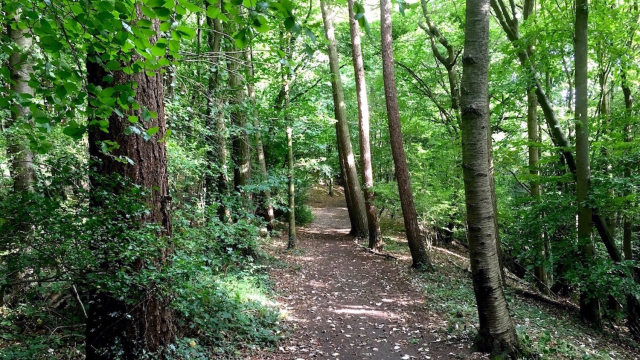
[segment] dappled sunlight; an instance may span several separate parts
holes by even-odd
[[[391,318],[398,317],[395,314],[387,311],[383,311],[370,309],[361,309],[345,308],[333,310],[334,313],[339,314],[359,315],[363,315],[379,319],[387,320]]]

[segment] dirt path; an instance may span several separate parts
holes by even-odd
[[[447,344],[436,331],[442,324],[440,320],[426,310],[420,289],[411,283],[409,260],[390,260],[370,254],[358,247],[348,235],[349,221],[343,198],[337,196],[333,198],[324,197],[310,203],[316,220],[307,227],[298,229],[298,249],[292,252],[284,251],[286,237],[277,241],[276,256],[289,265],[285,268],[273,269],[271,276],[280,295],[278,302],[287,314],[287,321],[292,332],[275,353],[268,355],[269,359],[309,359],[318,358],[341,359],[452,359],[467,358],[470,353],[466,346]]]

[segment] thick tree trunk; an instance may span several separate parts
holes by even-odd
[[[585,203],[589,192],[590,182],[588,94],[588,71],[587,67],[588,57],[588,0],[576,0],[576,13],[574,42],[575,80],[576,97],[575,106],[576,141],[576,185],[578,212],[578,242],[586,267],[593,257],[593,245],[591,240],[592,230],[591,226],[592,212],[591,206]],[[600,314],[598,300],[589,296],[588,290],[584,289],[580,297],[580,312],[583,317],[592,323],[600,324]]]
[[[289,207],[288,212],[289,232],[288,237],[288,249],[292,249],[296,247],[296,234],[295,211],[295,198],[294,175],[293,143],[292,138],[292,128],[288,125],[287,130],[288,158],[288,202]]]
[[[243,71],[241,51],[234,45],[230,45],[227,53],[228,85],[233,94],[230,99],[231,113],[231,122],[235,128],[233,132],[231,157],[233,162],[234,170],[234,190],[244,196],[246,196],[242,188],[249,183],[251,175],[250,150],[250,143],[246,127],[247,123],[247,117],[245,111],[242,106],[245,100],[245,90],[243,85],[244,79],[242,75]],[[236,31],[235,26],[232,22],[227,33],[231,35]]]
[[[267,170],[261,133],[259,129],[260,123],[257,114],[257,107],[255,89],[253,84],[254,78],[254,71],[251,50],[245,52],[245,60],[247,64],[248,77],[247,86],[248,95],[254,107],[254,127],[256,128],[255,135],[256,147],[262,180],[267,180],[268,174]],[[266,221],[268,230],[272,230],[275,217],[273,206],[271,200],[271,194],[270,190],[266,190],[261,193],[260,205],[262,208],[261,212],[265,221]]]
[[[354,18],[354,0],[348,0],[351,43],[359,115],[359,130],[361,167],[369,236],[369,248],[377,250],[382,250],[382,238],[377,214],[377,210],[374,204],[372,161],[370,147],[369,118],[369,109],[365,76],[361,47],[361,42],[358,23]]]
[[[364,199],[359,182],[355,161],[350,138],[348,123],[346,116],[346,107],[340,74],[340,69],[336,44],[335,32],[333,22],[333,13],[332,15],[323,0],[321,3],[321,7],[326,37],[329,41],[328,48],[330,68],[332,75],[332,82],[334,101],[338,132],[338,141],[340,144],[344,160],[346,179],[349,190],[353,211],[353,219],[355,224],[356,236],[360,238],[364,238],[368,237],[368,231],[367,216]]]
[[[502,287],[496,239],[489,173],[489,158],[487,140],[487,129],[489,125],[488,100],[488,81],[489,59],[488,47],[489,37],[489,0],[467,0],[463,67],[461,107],[462,111],[462,140],[463,170],[469,234],[469,250],[473,282],[480,322],[476,346],[481,351],[492,352],[495,356],[514,357],[520,351],[513,323],[509,315]]]
[[[391,5],[390,0],[380,0],[383,77],[392,155],[395,167],[395,172],[407,238],[411,253],[414,268],[427,268],[431,266],[430,257],[420,231],[417,215],[415,208],[403,144],[395,77],[392,35]]]
[[[123,118],[114,113],[109,119],[108,133],[96,128],[89,130],[89,152],[92,158],[98,161],[95,166],[95,173],[99,176],[120,175],[150,192],[146,201],[149,207],[149,213],[140,217],[139,222],[157,224],[161,229],[159,236],[170,238],[172,234],[167,166],[167,152],[165,143],[156,141],[166,134],[163,82],[159,71],[152,75],[144,71],[128,75],[121,71],[113,71],[113,84],[106,84],[101,81],[107,73],[100,64],[94,62],[95,54],[89,54],[87,61],[87,76],[89,83],[104,87],[137,84],[135,99],[141,110],[130,110]],[[105,291],[93,291],[90,296],[86,333],[86,345],[87,359],[138,359],[147,354],[157,355],[175,339],[174,315],[166,300],[151,288],[146,288],[140,299],[126,299],[134,302],[124,300]],[[146,128],[158,127],[158,133],[149,142],[137,134],[124,135],[131,123],[127,120],[128,115],[134,115],[142,119],[143,108],[158,115],[143,123]],[[149,261],[160,267],[171,255],[172,249],[169,244],[159,259],[138,259],[131,265],[134,271],[140,271]],[[107,155],[99,150],[105,141],[115,142],[120,146]],[[106,262],[102,265],[115,272],[122,264]],[[100,182],[91,177],[92,192],[99,192]],[[158,34],[159,23],[154,20],[152,29]],[[157,35],[150,39],[152,45],[158,39]],[[93,206],[102,206],[98,201],[94,201]],[[119,160],[125,157],[132,163]]]

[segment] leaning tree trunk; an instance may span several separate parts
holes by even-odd
[[[245,52],[245,59],[247,63],[248,78],[247,85],[247,89],[249,97],[254,107],[254,125],[257,130],[255,132],[256,147],[262,180],[266,180],[268,176],[261,133],[259,129],[260,123],[257,116],[257,107],[255,89],[253,84],[254,78],[254,71],[251,50]],[[272,230],[275,217],[273,206],[271,200],[271,193],[268,189],[261,192],[261,202],[263,218],[267,223],[267,229]]]
[[[462,145],[463,169],[469,238],[469,251],[474,289],[478,310],[480,326],[476,340],[476,346],[479,351],[491,352],[496,357],[515,357],[519,347],[514,325],[509,315],[506,301],[501,284],[501,278],[495,232],[494,216],[489,175],[489,158],[487,142],[487,128],[489,124],[488,104],[489,36],[489,0],[467,0],[463,68],[461,103],[462,113]]]
[[[587,67],[588,59],[588,0],[576,0],[576,11],[574,44],[575,78],[574,82],[576,91],[575,108],[576,140],[576,185],[578,212],[578,241],[584,262],[587,267],[594,255],[591,239],[592,230],[591,226],[592,212],[591,206],[586,203],[590,182],[589,140],[588,109],[588,71]],[[593,323],[600,324],[600,312],[597,298],[590,298],[587,289],[583,289],[580,298],[580,312],[583,317]]]
[[[395,171],[405,228],[413,262],[412,266],[416,268],[431,267],[430,258],[423,240],[421,236],[416,212],[413,197],[403,144],[395,78],[392,35],[391,4],[389,0],[381,0],[380,4],[381,16],[381,29],[383,74],[387,113],[392,155],[395,167]]]
[[[231,122],[235,128],[233,132],[232,141],[232,149],[231,156],[234,168],[234,190],[238,193],[246,195],[243,191],[243,186],[247,185],[251,176],[250,151],[250,146],[249,139],[246,127],[247,123],[247,119],[245,111],[242,106],[245,100],[245,90],[243,86],[242,63],[241,51],[236,47],[234,42],[232,41],[227,53],[228,85],[233,94],[230,99],[231,113]],[[232,22],[227,33],[232,35],[236,29]]]
[[[93,127],[89,132],[89,154],[95,161],[95,175],[90,178],[93,194],[100,194],[103,182],[98,178],[117,174],[149,191],[145,202],[149,206],[148,213],[138,219],[139,223],[157,225],[160,230],[157,236],[170,239],[172,234],[170,210],[170,200],[167,171],[167,152],[165,143],[156,141],[166,134],[163,81],[161,72],[152,73],[143,71],[129,75],[122,71],[113,71],[113,81],[110,85],[102,80],[108,73],[101,65],[93,61],[97,54],[90,54],[87,59],[87,77],[90,84],[105,87],[118,86],[131,87],[140,110],[130,110],[122,117],[114,113],[109,118],[108,133]],[[151,287],[139,289],[142,293],[139,299],[125,299],[104,290],[91,291],[86,329],[86,359],[138,359],[149,354],[156,356],[175,339],[174,316],[167,299],[163,299],[159,293]],[[131,124],[127,118],[134,115],[143,120],[143,108],[158,115],[142,123],[147,128],[158,128],[156,135],[150,142],[136,134],[126,135]],[[163,266],[173,250],[169,242],[163,250],[160,259],[137,259],[126,266],[133,271],[140,271],[151,263],[155,266]],[[106,142],[115,142],[119,146],[107,154],[101,151],[101,145]],[[123,264],[106,261],[101,265],[111,271],[119,271]],[[159,21],[153,21],[152,29],[157,33],[149,40],[153,45],[159,37]],[[98,212],[104,205],[92,195],[92,204]],[[96,244],[98,251],[108,244]],[[137,88],[133,89],[133,84],[137,84]],[[129,161],[120,161],[126,157]]]
[[[321,7],[326,37],[329,41],[328,48],[330,68],[332,75],[332,85],[333,89],[335,113],[337,122],[338,134],[338,141],[341,147],[341,151],[344,161],[346,178],[352,205],[356,236],[360,238],[366,238],[368,234],[367,216],[364,199],[359,182],[349,131],[346,113],[346,107],[340,73],[340,69],[336,44],[335,33],[332,16],[323,0],[321,2]]]
[[[369,109],[365,76],[361,47],[361,42],[358,23],[354,18],[354,0],[348,0],[351,44],[359,115],[360,154],[361,162],[361,167],[364,189],[365,204],[367,216],[369,237],[369,248],[377,250],[382,250],[382,240],[377,211],[374,202],[372,161],[370,147],[369,118]]]

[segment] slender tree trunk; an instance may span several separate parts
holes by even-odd
[[[588,57],[588,0],[576,0],[576,12],[574,46],[575,68],[575,81],[576,97],[575,112],[576,134],[576,182],[578,210],[578,241],[586,267],[593,257],[593,245],[591,239],[592,230],[591,226],[592,210],[590,206],[585,203],[589,192],[590,182],[589,137],[588,98],[588,71],[587,67]],[[600,324],[600,313],[598,300],[589,296],[588,290],[584,289],[581,294],[580,301],[580,312],[583,317],[592,323]]]
[[[464,178],[469,240],[469,251],[474,289],[480,322],[476,346],[479,351],[491,352],[497,357],[515,357],[519,350],[519,346],[513,323],[509,315],[501,283],[498,249],[496,244],[494,214],[492,203],[489,169],[489,158],[487,140],[487,128],[489,124],[488,102],[489,38],[489,0],[467,0],[463,67],[461,107],[462,111],[462,136],[463,174]]]
[[[355,212],[354,207],[352,201],[351,193],[346,180],[346,176],[345,169],[346,167],[343,155],[342,156],[343,151],[340,142],[337,142],[337,147],[338,159],[340,171],[340,178],[343,182],[343,187],[349,220],[350,222],[350,230],[349,235],[356,236],[357,232],[356,229],[357,229],[354,212]],[[338,126],[336,123],[336,138],[339,139],[339,133]],[[334,103],[335,101],[335,95],[334,97]]]
[[[207,117],[206,126],[211,138],[213,138],[213,143],[208,147],[206,155],[209,165],[209,171],[206,176],[205,182],[208,194],[206,202],[209,206],[218,200],[218,218],[223,221],[230,216],[228,209],[224,206],[223,201],[224,196],[228,195],[228,185],[229,181],[227,173],[227,153],[226,128],[223,107],[224,101],[218,91],[220,56],[216,55],[213,60],[214,61],[208,82],[207,113]],[[222,22],[218,19],[213,19],[208,17],[207,22],[209,26],[213,31],[209,31],[208,40],[210,50],[215,54],[219,54],[221,50],[221,43],[223,31]]]
[[[413,197],[403,144],[395,78],[392,35],[391,5],[390,0],[380,0],[383,75],[388,122],[392,154],[395,167],[395,172],[403,216],[405,229],[413,261],[413,268],[427,268],[431,266],[430,257],[420,232],[418,220]]]
[[[254,72],[251,49],[245,52],[245,60],[247,63],[248,74],[247,89],[249,97],[254,107],[254,126],[257,130],[255,132],[256,147],[260,169],[261,176],[263,180],[267,180],[268,176],[261,133],[259,129],[260,123],[257,117],[257,107],[255,89],[253,84],[254,78]],[[267,223],[268,230],[272,230],[275,217],[273,206],[271,200],[271,192],[267,189],[261,193],[261,201],[262,211],[264,219]]]
[[[295,211],[294,165],[293,152],[292,130],[291,126],[287,126],[287,131],[288,157],[288,197],[289,201],[288,218],[289,226],[288,249],[292,249],[296,247],[296,234]]]
[[[112,85],[101,81],[107,73],[101,65],[94,62],[95,55],[91,53],[87,60],[87,77],[89,83],[104,87],[137,85],[135,99],[141,110],[130,110],[123,118],[114,113],[109,119],[108,133],[96,128],[89,130],[89,155],[98,161],[95,166],[97,176],[121,175],[150,192],[146,200],[150,211],[138,219],[142,223],[157,224],[161,230],[158,236],[171,239],[172,229],[170,210],[170,200],[167,171],[167,152],[165,143],[155,141],[166,134],[163,81],[160,71],[154,74],[143,72],[128,75],[121,71],[115,71]],[[140,299],[126,299],[134,302],[124,300],[106,291],[92,291],[90,297],[86,333],[86,359],[138,359],[149,354],[156,356],[175,339],[174,315],[166,300],[152,288],[140,289],[143,293]],[[158,115],[143,123],[146,128],[155,127],[159,129],[154,139],[148,141],[138,134],[125,135],[130,123],[127,119],[128,115],[134,115],[142,119],[142,109],[146,109]],[[173,247],[167,244],[161,257],[156,259],[136,259],[132,265],[134,271],[139,271],[149,263],[159,266],[167,262]],[[119,146],[108,155],[99,150],[105,141],[116,142]],[[91,180],[92,192],[100,192],[100,182],[92,175]],[[153,21],[152,29],[158,34],[149,40],[154,44],[159,36],[159,21]],[[104,266],[116,272],[121,264],[107,262]],[[94,199],[93,207],[107,206]],[[119,161],[125,157],[133,163]]]
[[[499,0],[490,0],[492,7],[501,26],[509,39],[517,50],[517,54],[522,66],[531,76],[535,84],[535,91],[538,102],[542,110],[553,142],[555,146],[561,149],[563,161],[576,179],[577,177],[576,161],[570,149],[570,144],[562,130],[559,120],[556,115],[551,102],[547,96],[538,76],[535,70],[529,60],[530,52],[521,50],[519,44],[520,38],[517,31],[513,29],[509,23],[515,21],[508,17],[507,10],[502,2],[498,3]],[[606,223],[596,209],[592,210],[592,218],[593,222],[603,223],[598,232],[602,241],[607,249],[611,258],[615,257],[616,246],[614,240],[606,227]]]
[[[635,337],[640,337],[640,302],[638,298],[632,294],[626,295],[627,324],[631,332]],[[622,87],[625,104],[625,117],[626,121],[625,130],[625,142],[630,142],[633,140],[632,135],[632,124],[631,126],[632,116],[633,100],[631,96],[631,91],[628,84],[626,76],[626,68],[622,75]],[[632,222],[629,215],[625,215],[623,222],[623,251],[625,260],[634,260],[633,256],[631,239],[632,235]],[[640,283],[640,269],[634,267],[631,271],[631,275],[637,283]],[[631,177],[631,168],[627,165],[624,171],[624,175],[627,179]]]
[[[370,147],[369,118],[369,109],[365,76],[361,47],[361,42],[358,23],[354,18],[354,0],[348,0],[351,43],[359,114],[359,129],[361,166],[366,210],[367,215],[369,238],[369,248],[377,250],[382,250],[382,238],[377,214],[377,210],[374,204],[372,161]]]
[[[24,107],[16,102],[9,121],[6,123],[7,149],[7,157],[9,161],[9,169],[13,184],[12,190],[15,194],[23,196],[32,191],[35,180],[35,170],[33,166],[34,156],[26,143],[26,139],[19,135],[18,127],[20,122],[27,121],[30,111],[28,107]],[[11,92],[17,95],[34,95],[34,90],[29,84],[30,76],[33,71],[33,66],[31,62],[32,40],[28,33],[28,29],[12,29],[11,24],[7,25],[7,33],[15,47],[16,51],[10,54],[8,63],[11,82],[9,86]],[[20,265],[15,264],[20,254],[13,251],[19,250],[20,244],[6,244],[9,253],[7,261],[8,271],[13,281],[19,281],[23,275],[23,270]],[[20,234],[18,239],[27,238],[30,226],[18,218],[14,227],[15,231]],[[7,20],[12,19],[19,21],[20,14],[7,14]],[[16,285],[12,287],[14,292],[18,291],[21,287]],[[3,303],[2,294],[0,290],[0,303]]]
[[[346,178],[350,194],[353,211],[353,219],[355,223],[356,236],[360,238],[366,238],[368,234],[367,216],[364,199],[359,182],[355,161],[350,138],[348,123],[346,116],[346,107],[340,74],[340,69],[338,57],[333,19],[324,1],[321,1],[321,8],[325,31],[325,34],[329,42],[328,48],[330,67],[332,75],[332,82],[338,132],[338,141],[341,146],[342,154],[344,161]]]
[[[234,45],[230,45],[227,54],[228,84],[231,91],[235,94],[230,98],[231,114],[231,121],[234,127],[236,128],[232,137],[232,149],[231,156],[234,168],[234,190],[239,193],[246,195],[243,191],[242,187],[248,184],[251,176],[250,149],[249,137],[246,129],[247,121],[247,117],[245,111],[242,106],[245,100],[245,90],[243,84],[244,79],[242,75],[243,71],[241,51]],[[226,32],[231,35],[236,31],[235,25],[231,21],[230,29]]]
[[[33,166],[33,155],[23,138],[15,134],[12,128],[19,121],[25,120],[30,112],[29,108],[20,106],[17,102],[15,105],[15,111],[11,111],[11,120],[7,123],[8,135],[8,141],[7,156],[10,162],[9,168],[13,182],[13,192],[21,194],[31,191],[35,178],[35,172]],[[32,42],[32,38],[28,33],[28,29],[14,29],[9,25],[7,31],[9,37],[17,50],[9,55],[9,68],[11,81],[10,89],[14,94],[34,95],[34,90],[29,84],[30,75],[33,71],[31,60]],[[12,14],[7,17],[14,18],[19,21],[19,14]]]
[[[529,171],[533,178],[529,184],[535,202],[540,201],[541,190],[538,178],[540,174],[538,168],[538,164],[540,156],[540,139],[537,112],[538,103],[535,92],[534,87],[527,87],[526,91],[527,101],[527,112],[528,152],[529,157],[528,161]],[[534,271],[535,281],[538,288],[542,293],[548,294],[549,290],[545,265],[547,258],[545,240],[541,229],[537,224],[534,229],[533,244],[537,258],[534,267]],[[525,0],[523,8],[523,17],[526,22],[535,10],[535,0]],[[533,53],[533,44],[530,44],[527,50],[530,54]]]

